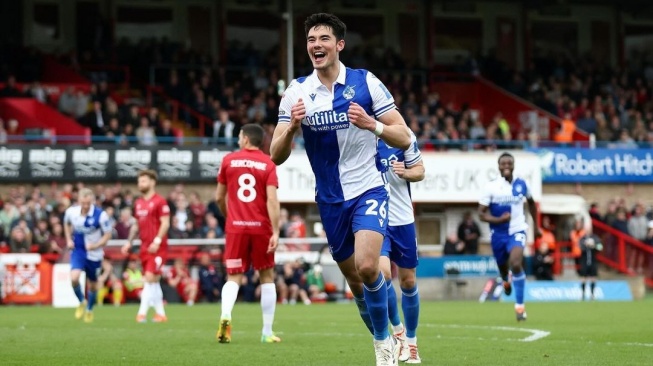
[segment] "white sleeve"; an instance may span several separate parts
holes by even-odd
[[[523,180],[525,189],[526,191],[525,196],[527,199],[531,199],[532,197],[531,191],[529,186],[528,185],[525,180]]]
[[[100,215],[99,220],[99,225],[101,230],[103,234],[105,234],[109,232],[112,232],[113,229],[108,215],[104,210]]]
[[[278,123],[290,123],[291,117],[291,111],[292,107],[296,102],[296,97],[294,99],[295,91],[299,86],[296,80],[292,80],[291,82],[283,93],[279,107],[278,118]]]
[[[375,75],[368,71],[366,78],[366,81],[373,104],[372,108],[375,118],[378,118],[389,111],[395,108],[394,99],[393,97],[386,87]]]
[[[491,202],[491,191],[490,187],[493,183],[488,183],[484,188],[482,192],[481,196],[479,200],[479,205],[486,206],[484,207],[489,207]]]
[[[409,168],[409,167],[413,166],[422,160],[421,152],[418,147],[416,137],[411,130],[411,143],[408,149],[404,150],[404,162],[405,166]]]

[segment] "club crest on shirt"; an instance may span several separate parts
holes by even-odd
[[[354,98],[355,94],[354,86],[346,86],[346,87],[343,92],[342,95],[346,100],[350,100]]]
[[[519,185],[518,184],[515,188],[516,192],[518,193],[522,193],[522,187]]]

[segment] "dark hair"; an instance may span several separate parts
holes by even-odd
[[[326,13],[316,13],[309,16],[306,20],[304,24],[305,33],[307,37],[309,32],[313,27],[320,26],[324,26],[330,28],[335,36],[337,41],[344,40],[346,32],[346,27],[345,23],[341,21],[338,17],[332,14]]]
[[[498,161],[499,163],[501,159],[505,157],[509,157],[510,158],[514,161],[515,160],[513,155],[507,152],[505,152],[501,154],[498,159]]]
[[[248,137],[251,144],[259,149],[262,145],[263,141],[264,132],[261,126],[257,124],[253,123],[249,123],[244,125],[241,129],[243,135]]]
[[[145,169],[147,170],[143,170],[139,171],[138,175],[139,179],[141,176],[146,176],[155,181],[159,180],[158,179],[158,175],[157,172],[151,169]]]

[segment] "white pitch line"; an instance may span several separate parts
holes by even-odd
[[[519,341],[524,342],[533,342],[546,337],[550,335],[551,332],[542,330],[525,328],[516,327],[498,326],[491,326],[469,325],[445,324],[420,324],[420,326],[431,327],[459,328],[471,329],[492,330],[504,331],[525,332],[530,333],[530,335],[524,338],[519,339]]]

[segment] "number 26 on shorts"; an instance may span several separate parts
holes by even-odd
[[[387,202],[385,200],[381,202],[380,208],[378,201],[373,199],[368,199],[365,203],[369,206],[365,213],[367,215],[379,215],[384,219],[385,219],[387,214],[386,207]],[[377,208],[378,206],[378,210],[377,212]]]

